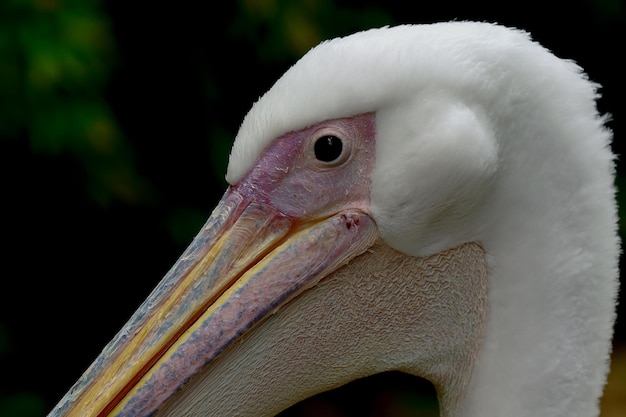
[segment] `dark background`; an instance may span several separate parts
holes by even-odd
[[[603,85],[599,110],[613,115],[614,150],[624,154],[623,55],[626,8],[621,0],[601,0],[500,2],[316,1],[253,0],[225,2],[166,2],[27,0],[6,0],[0,4],[0,175],[2,187],[2,266],[0,294],[0,416],[43,416],[59,400],[175,261],[202,224],[226,187],[224,176],[228,152],[239,124],[253,102],[299,57],[319,41],[371,27],[402,23],[426,23],[456,19],[490,21],[524,29],[558,56],[577,61],[593,80]],[[433,390],[425,381],[396,373],[363,380],[295,408],[290,415],[375,416],[436,415]],[[608,391],[617,393],[603,405],[603,416],[625,415],[614,398],[626,397],[624,357],[626,346],[626,308],[621,305],[616,326],[614,372]],[[624,181],[624,165],[618,160],[618,186]]]

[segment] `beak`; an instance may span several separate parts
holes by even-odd
[[[220,354],[253,327],[322,279],[368,249],[378,237],[374,221],[362,211],[348,209],[323,219],[304,221],[286,216],[269,203],[256,201],[239,193],[235,188],[230,188],[193,242],[147,299],[53,411],[49,416],[151,416],[163,407],[193,376],[220,359]]]

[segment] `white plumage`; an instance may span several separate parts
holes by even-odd
[[[618,250],[610,137],[595,107],[596,88],[574,63],[559,59],[530,39],[526,33],[491,24],[454,22],[420,26],[404,26],[371,30],[320,44],[301,59],[255,104],[244,120],[233,147],[227,178],[233,185],[249,170],[272,138],[320,121],[369,112],[376,112],[376,166],[372,176],[371,209],[386,244],[408,255],[429,255],[467,241],[482,242],[488,254],[490,271],[488,322],[482,352],[477,363],[463,415],[547,415],[594,416],[606,376],[615,302]]]
[[[320,44],[303,57],[252,107],[242,124],[233,147],[226,177],[232,187],[197,239],[141,309],[56,411],[80,407],[81,395],[122,348],[134,355],[134,347],[125,347],[126,335],[133,335],[183,276],[204,285],[204,252],[209,251],[218,270],[232,248],[211,236],[230,232],[231,216],[238,232],[227,238],[262,247],[219,293],[200,303],[207,313],[193,313],[193,322],[141,378],[133,390],[94,405],[126,415],[158,411],[164,415],[243,415],[270,416],[305,397],[367,375],[396,369],[430,379],[438,390],[443,416],[551,416],[590,417],[598,415],[598,401],[606,379],[617,288],[618,245],[610,136],[595,106],[596,88],[575,64],[555,57],[520,31],[484,23],[455,22],[420,26],[411,25],[371,30]],[[306,284],[293,295],[272,298],[260,288],[250,299],[239,295],[254,279],[274,279],[281,285],[301,273]],[[312,144],[323,135],[338,135],[350,152],[331,165],[316,161]],[[227,340],[214,357],[205,352],[222,343],[222,321],[236,321],[260,302],[272,312],[241,324],[243,336]],[[247,203],[259,205],[274,217],[239,231],[239,216]],[[307,237],[311,223],[347,239],[352,248]],[[338,261],[310,279],[294,260],[317,267],[316,259]],[[267,278],[263,271],[284,257],[288,266]],[[265,246],[264,233],[271,237],[276,218],[282,234]],[[172,377],[173,361],[183,362],[186,370]],[[219,313],[240,302],[244,305],[237,313]],[[201,359],[187,363],[184,352],[193,352]],[[218,274],[209,291],[222,285]],[[275,288],[271,280],[263,288]]]

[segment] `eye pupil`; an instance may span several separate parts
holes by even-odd
[[[330,135],[326,135],[328,136],[323,136],[318,139],[317,140],[314,145],[314,150],[315,156],[319,161],[326,162],[330,162],[334,161],[340,157],[342,153],[343,147],[342,141],[338,137]]]

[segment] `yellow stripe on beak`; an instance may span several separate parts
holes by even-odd
[[[372,245],[378,236],[373,221],[361,211],[346,211],[328,218],[301,224],[287,217],[268,204],[247,201],[231,188],[226,194],[193,243],[125,326],[57,407],[52,415],[75,416],[101,416],[114,415],[140,417],[150,415],[162,407],[183,385],[243,334],[281,306]]]

